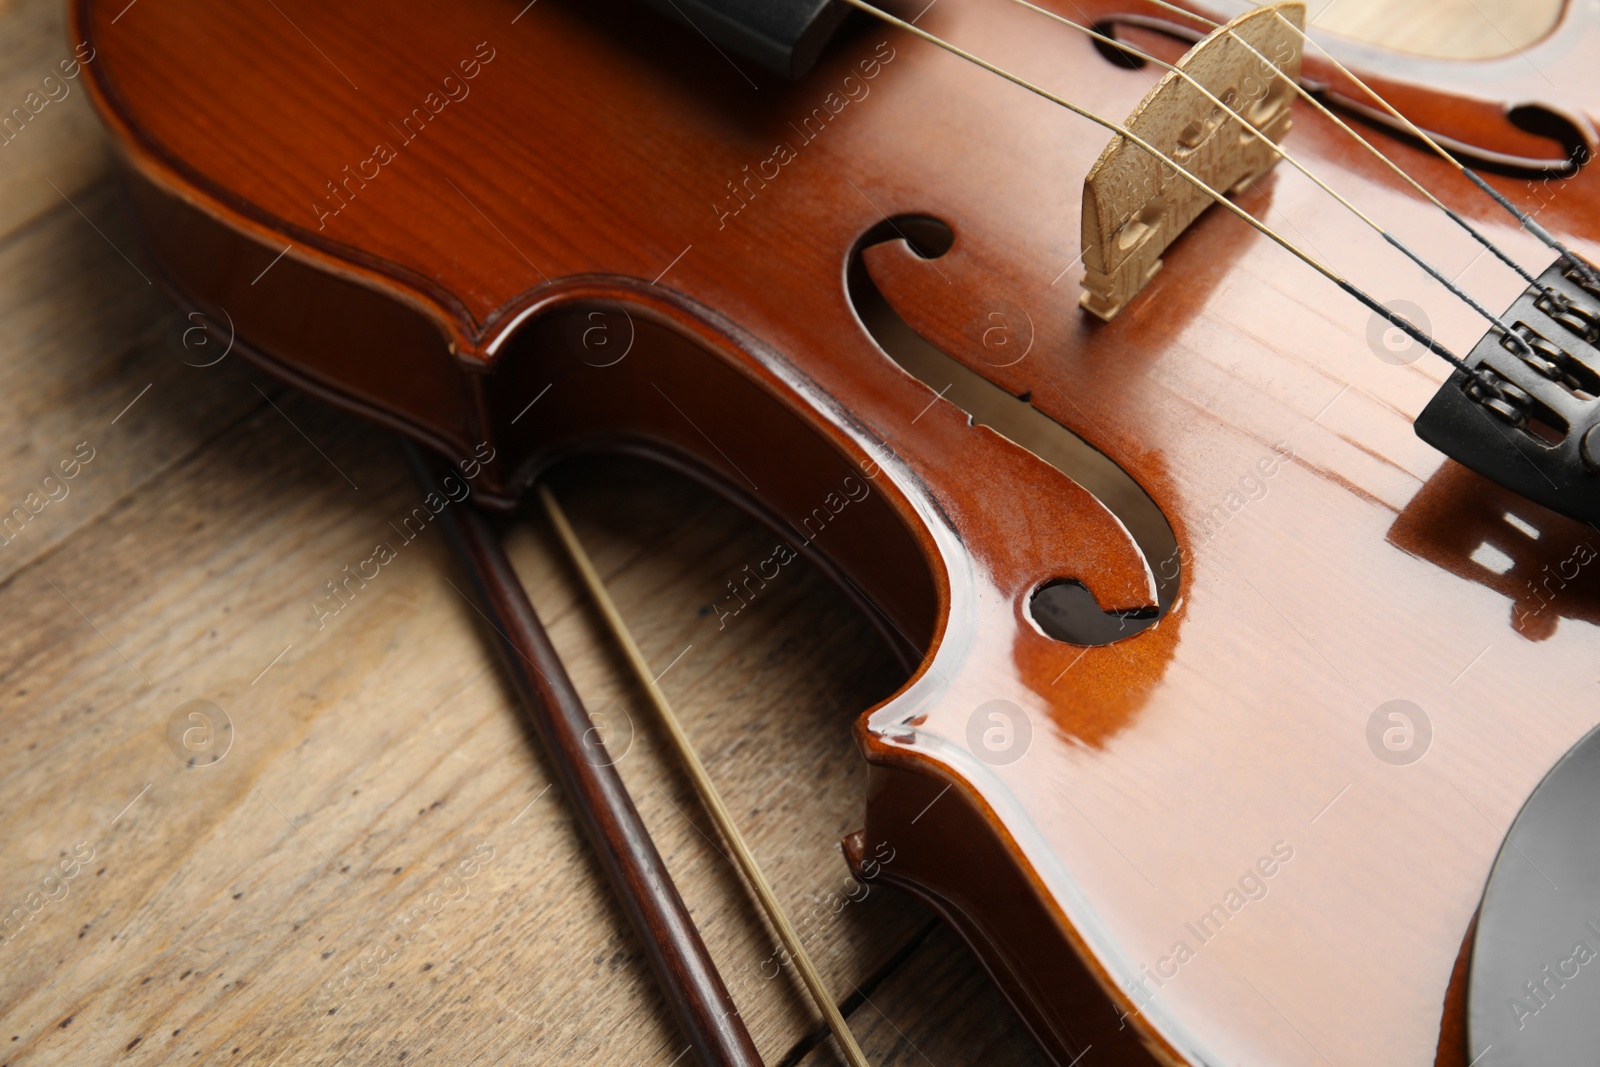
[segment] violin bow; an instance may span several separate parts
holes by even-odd
[[[494,634],[493,643],[521,698],[527,721],[554,763],[558,781],[572,799],[579,822],[615,896],[625,912],[673,1014],[702,1064],[762,1067],[760,1056],[667,868],[613,764],[604,757],[603,744],[489,520],[472,507],[446,509],[439,518],[446,537],[471,582],[474,603]],[[440,481],[431,461],[408,442],[405,450],[418,482],[431,491]]]
[[[705,1065],[761,1065],[750,1035],[668,871],[534,609],[487,517],[469,506],[443,515],[445,535],[473,586],[475,606],[496,634],[495,645],[518,691],[532,727],[555,762],[560,779],[574,799],[584,831],[644,947],[653,972],[679,1024]],[[867,1060],[676,715],[653,678],[639,648],[552,491],[542,483],[535,488],[543,511],[656,711],[702,803],[715,822],[738,867],[769,920],[850,1067],[868,1067]],[[440,479],[431,462],[407,442],[407,456],[423,489],[433,489]]]

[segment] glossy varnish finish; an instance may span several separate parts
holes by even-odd
[[[1413,437],[1409,422],[1444,376],[1440,363],[1397,365],[1374,357],[1365,312],[1236,221],[1210,211],[1169,252],[1164,270],[1113,324],[1091,322],[1075,306],[1079,184],[1106,136],[991,76],[877,26],[858,26],[801,84],[751,83],[684,32],[618,6],[543,3],[524,13],[486,0],[449,9],[166,5],[78,9],[102,108],[134,166],[133,198],[149,245],[180,292],[234,320],[242,343],[300,383],[405,427],[458,456],[491,439],[507,458],[484,483],[509,498],[551,459],[613,440],[692,459],[814,542],[927,660],[906,688],[858,722],[858,739],[879,773],[867,830],[908,849],[903,875],[959,925],[1058,1059],[1103,1039],[1128,1060],[1135,1032],[1162,1056],[1193,1062],[1414,1063],[1464,1054],[1449,1001],[1463,939],[1503,830],[1546,767],[1594,722],[1595,584],[1585,572],[1539,603],[1539,624],[1455,530],[1476,523],[1519,572],[1593,534],[1465,477]],[[1066,425],[1120,463],[1160,504],[1178,536],[1183,597],[1163,623],[1125,642],[1088,651],[1048,640],[1026,616],[1027,594],[1050,578],[1082,579],[1108,609],[1149,604],[1151,576],[1120,526],[1073,483],[941,401],[888,360],[860,327],[843,284],[848,257],[885,215],[934,215],[954,230],[954,246],[934,262],[891,242],[863,253],[878,289],[921,335]],[[1080,37],[1001,2],[937,6],[924,25],[1114,118],[1126,114],[1153,76],[1109,66]],[[1444,341],[1462,351],[1482,328],[1281,168],[1240,199],[1385,300],[1416,300]],[[1502,307],[1518,284],[1303,107],[1286,143],[1410,240]],[[1496,152],[1560,152],[1506,124],[1502,105],[1524,100],[1528,75],[1509,60],[1448,68],[1350,49],[1386,69],[1400,102]],[[1432,719],[1432,750],[1410,767],[1382,763],[1367,746],[1368,717],[1392,699],[1412,700]],[[1504,187],[1584,249],[1600,224],[1590,172],[1556,185]],[[1387,137],[1379,143],[1536,267],[1545,257],[1440,164]],[[1000,763],[971,740],[975,710],[996,699],[1021,707],[1032,738],[1020,758]],[[1068,983],[1027,979],[1076,951],[1110,996],[1103,1003],[1030,1001]],[[593,308],[627,307],[635,349],[609,368],[584,341]],[[1554,58],[1540,75],[1590,113],[1594,82]],[[993,314],[1032,343],[1022,362],[986,358]],[[394,156],[336,200],[324,199],[383,142]],[[1560,39],[1528,56],[1565,57],[1586,27],[1571,13]],[[437,113],[411,141],[395,126],[432,94]],[[1229,916],[1198,937],[1193,925],[1220,903]],[[442,105],[448,72],[470,95]],[[1154,12],[1097,3],[1090,14]]]

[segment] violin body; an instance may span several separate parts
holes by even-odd
[[[1081,183],[1108,134],[974,66],[878,24],[852,23],[807,76],[791,85],[723,59],[695,34],[618,3],[311,5],[106,4],[77,0],[74,32],[97,50],[88,82],[127,163],[129,203],[147,252],[179,299],[226,328],[240,352],[310,392],[403,432],[449,457],[485,499],[509,508],[543,470],[569,456],[604,450],[644,453],[716,485],[839,579],[913,668],[905,685],[854,727],[873,774],[864,831],[845,844],[859,866],[894,849],[878,876],[919,894],[961,933],[1049,1054],[1066,1065],[1092,1045],[1098,1063],[1464,1064],[1465,939],[1505,827],[1548,767],[1597,722],[1600,533],[1516,498],[1431,451],[1409,426],[1449,368],[1382,358],[1368,312],[1238,220],[1210,210],[1168,251],[1163,269],[1113,322],[1086,316],[1077,299]],[[1497,184],[1582,253],[1600,237],[1600,182],[1590,168],[1550,177],[1567,149],[1508,120],[1528,105],[1583,140],[1600,114],[1600,80],[1581,68],[1598,35],[1572,4],[1564,22],[1522,62],[1437,63],[1347,44],[1342,53],[1418,123],[1526,173]],[[853,294],[863,277],[916,335],[1076,434],[1127,472],[1166,516],[1176,551],[1148,560],[1122,522],[1080,485],[908,375],[869,333]],[[1140,100],[1154,75],[1108,62],[1087,39],[1012,4],[939,4],[922,25],[1116,121]],[[1424,306],[1434,334],[1464,352],[1484,327],[1283,167],[1238,198],[1381,298]],[[1297,103],[1287,147],[1442,263],[1467,266],[1476,246],[1316,113]],[[1042,584],[1079,581],[1107,613],[1150,612],[1165,577],[1178,591],[1158,625],[1094,648],[1049,637],[1028,606]],[[1442,162],[1377,125],[1362,132],[1536,271],[1550,258]],[[1083,0],[1062,15],[1124,21],[1141,40],[1173,50],[1140,0]],[[1522,286],[1484,257],[1463,276],[1489,306],[1506,307]],[[949,249],[929,257],[893,231],[931,218],[949,228]],[[1413,762],[1386,740],[1392,701],[1408,701]],[[1356,93],[1307,54],[1307,74],[1335,95]]]

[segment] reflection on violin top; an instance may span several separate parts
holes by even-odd
[[[1395,520],[1386,537],[1389,542],[1452,573],[1497,591],[1511,600],[1511,629],[1531,641],[1543,641],[1555,634],[1560,617],[1600,625],[1600,568],[1591,566],[1600,555],[1600,532],[1540,507],[1454,463],[1445,462]]]

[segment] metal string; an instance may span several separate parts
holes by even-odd
[[[1294,79],[1287,78],[1272,60],[1261,53],[1227,24],[1221,24],[1164,0],[1147,0],[1153,5],[1190,18],[1207,26],[1226,29],[1227,34],[1256,56],[1279,72],[1299,96],[1429,201],[1529,284],[1537,285],[1537,278],[1472,224],[1449,207],[1392,159],[1354,129],[1329,108],[1314,94]],[[1275,15],[1305,40],[1311,41],[1305,32],[1279,12]]]
[[[557,500],[546,484],[537,486],[537,496],[560,541],[657,712],[694,787],[775,929],[851,1067],[869,1067],[868,1062],[765,876],[687,734],[661,690],[631,633]]]
[[[1301,249],[1150,143],[1121,124],[1093,112],[1033,83],[863,0],[843,0],[848,4],[946,51],[1076,114],[1128,140],[1174,171],[1206,196],[1308,265],[1373,312],[1431,351],[1497,394],[1499,390],[1485,372],[1470,366],[1441,343],[1402,316],[1381,304],[1317,258]]]
[[[1320,52],[1333,67],[1363,91],[1381,108],[1401,123],[1410,134],[1417,138],[1442,159],[1453,167],[1517,220],[1520,226],[1570,263],[1592,284],[1600,284],[1600,279],[1586,260],[1573,251],[1489,184],[1473,170],[1464,165],[1352,71],[1305,31],[1288,20],[1278,11],[1276,16]],[[1150,0],[1158,6],[1181,13],[1202,22],[1215,26],[1214,22],[1163,0]],[[1484,240],[1487,247],[1494,247]]]
[[[1011,0],[1016,4],[1076,30],[1100,42],[1171,72],[1186,81],[1279,157],[1299,171],[1417,265],[1426,273],[1490,323],[1491,329],[1530,355],[1534,354],[1530,345],[1505,322],[1393,234],[1374,220],[1312,172],[1295,157],[1210,91],[1186,71],[1136,48],[1025,0]],[[1296,82],[1274,65],[1278,78],[1298,87]],[[1249,47],[1239,36],[1230,30],[1233,39]]]

